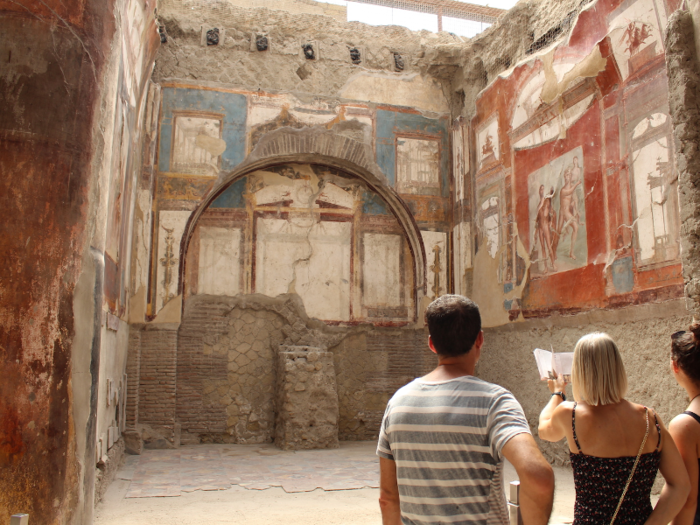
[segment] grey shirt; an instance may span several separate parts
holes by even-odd
[[[443,523],[460,524],[507,525],[508,521],[502,478],[503,461],[501,451],[506,442],[515,435],[530,432],[522,407],[510,392],[501,387],[471,376],[464,376],[452,380],[433,382],[417,379],[398,390],[389,402],[382,423],[377,451],[379,456],[395,461],[396,465],[402,520],[404,524],[415,525]]]

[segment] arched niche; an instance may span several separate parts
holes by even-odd
[[[399,225],[411,256],[410,260],[413,285],[410,318],[417,319],[422,299],[425,293],[426,257],[419,229],[407,205],[389,185],[387,180],[374,162],[372,150],[367,144],[341,132],[315,128],[308,128],[303,130],[280,129],[269,134],[261,140],[246,161],[230,172],[223,174],[191,215],[185,228],[181,243],[178,289],[179,293],[187,295],[188,255],[193,237],[206,212],[214,202],[238,181],[249,176],[263,172],[276,173],[285,166],[293,165],[298,166],[304,165],[320,167],[355,179],[370,192],[379,197]]]

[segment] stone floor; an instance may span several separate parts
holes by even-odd
[[[207,523],[265,525],[284,523],[288,525],[362,525],[379,524],[381,520],[378,504],[378,460],[374,452],[376,444],[368,442],[342,442],[340,449],[290,452],[278,450],[272,445],[207,445],[185,446],[175,450],[147,450],[140,456],[128,456],[102,501],[97,507],[95,523],[100,525],[187,524],[203,521]],[[550,524],[572,523],[574,493],[571,469],[555,468],[556,482],[555,505]],[[506,483],[516,478],[514,468],[507,464],[505,473]]]
[[[135,462],[135,469],[125,498],[161,497],[174,496],[198,490],[224,490],[236,485],[252,490],[264,490],[279,485],[286,493],[309,492],[318,488],[327,491],[378,487],[378,460],[366,443],[344,443],[340,449],[289,452],[281,451],[270,444],[260,445],[205,445],[185,446],[175,450],[145,450],[141,456],[128,456],[128,464]]]

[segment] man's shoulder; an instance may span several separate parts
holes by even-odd
[[[405,385],[395,392],[390,402],[397,402],[402,399],[419,395],[423,393],[444,391],[448,392],[460,392],[466,395],[475,395],[479,397],[496,399],[502,396],[506,396],[513,397],[510,391],[499,385],[495,384],[474,376],[462,376],[462,377],[446,381],[430,381],[423,378],[417,378]]]

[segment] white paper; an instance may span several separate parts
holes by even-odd
[[[541,380],[555,379],[558,374],[562,374],[567,383],[571,381],[571,371],[573,360],[573,352],[563,352],[555,353],[538,348],[533,351]]]

